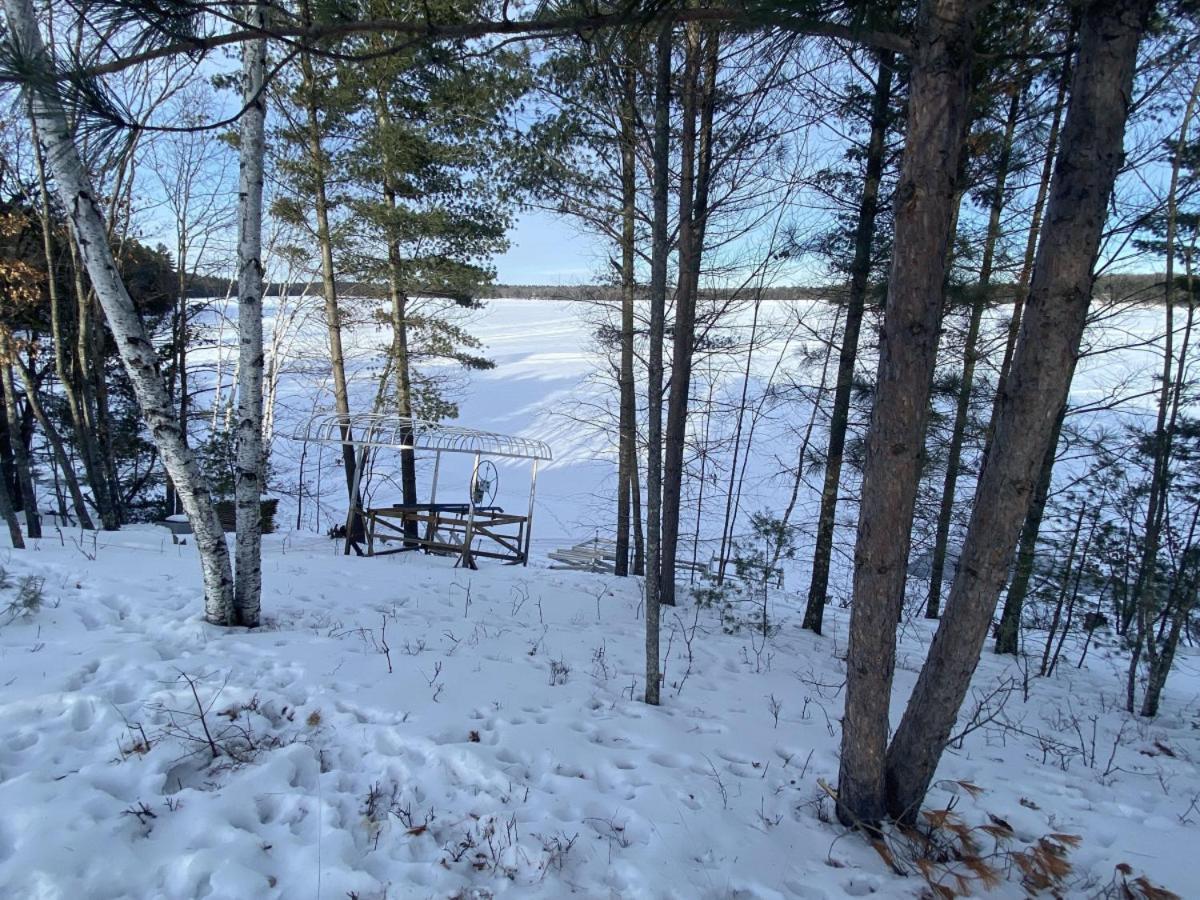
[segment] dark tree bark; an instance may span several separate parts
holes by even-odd
[[[1144,645],[1152,675],[1158,666],[1158,649],[1153,624],[1159,580],[1159,555],[1164,535],[1172,474],[1173,439],[1182,399],[1182,375],[1187,365],[1187,340],[1186,336],[1176,365],[1174,345],[1175,267],[1180,172],[1186,153],[1188,133],[1200,90],[1200,80],[1196,80],[1187,103],[1173,151],[1174,160],[1167,200],[1165,247],[1166,264],[1164,294],[1165,322],[1162,370],[1152,451],[1151,477],[1148,492],[1146,521],[1133,597],[1137,612],[1137,643],[1130,669],[1128,707],[1133,712],[1138,662]],[[1189,290],[1188,336],[1192,323],[1191,295]]]
[[[981,265],[971,305],[964,349],[963,366],[947,458],[946,470],[935,533],[930,580],[925,612],[926,618],[935,619],[940,615],[941,592],[952,517],[955,501],[976,366],[979,356],[978,345],[982,319],[987,303],[996,247],[1000,237],[1002,215],[1014,137],[1026,81],[1022,77],[1019,87],[1012,91],[998,160]]]
[[[965,544],[943,618],[903,718],[887,754],[888,811],[896,818],[914,818],[924,799],[973,675],[1049,443],[1055,419],[1065,401],[1092,293],[1093,271],[1114,182],[1123,158],[1122,142],[1130,103],[1137,48],[1154,0],[1096,0],[1085,7],[1080,32],[1080,51],[1047,210],[1046,233],[1053,239],[1041,241],[1017,346],[999,410],[992,448],[982,470]]]
[[[895,657],[895,628],[903,599],[910,534],[921,463],[930,384],[936,353],[947,253],[950,242],[963,124],[968,114],[969,81],[976,14],[982,4],[974,0],[926,0],[920,6],[914,44],[906,143],[896,201],[895,238],[873,412],[868,436],[855,556],[853,595],[847,663],[847,689],[838,790],[838,817],[846,825],[877,823],[885,813],[884,768]]]
[[[636,284],[635,260],[636,174],[636,135],[635,131],[637,71],[630,56],[628,41],[622,64],[622,93],[620,107],[620,144],[622,196],[621,273],[622,280],[620,358],[619,371],[618,482],[615,575],[628,576],[630,559],[630,516],[637,456],[636,450],[637,418],[634,373],[634,307]]]
[[[14,549],[25,549],[24,537],[17,518],[13,505],[7,478],[0,477],[0,515],[4,520],[9,532],[11,542]]]
[[[1062,117],[1072,73],[1072,58],[1069,54],[1064,59],[1060,70],[1044,158],[1024,250],[1022,266],[1018,275],[1012,314],[1009,321],[1004,351],[997,381],[997,389],[989,422],[984,454],[985,458],[990,445],[1004,384],[1007,378],[1016,344],[1039,237],[1057,150]],[[1066,36],[1065,42],[1068,46],[1073,43],[1076,31],[1074,23]]]
[[[1032,270],[1057,149],[1062,113],[1064,109],[1072,71],[1071,57],[1063,61],[1056,92],[1045,156],[1025,247],[1022,266],[1018,277],[1012,314],[1010,319],[983,456],[985,460],[989,452],[1004,385],[1007,380],[1016,343]],[[1017,655],[1019,647],[1020,621],[1025,597],[1032,572],[1033,559],[1051,481],[1057,443],[1066,407],[1060,412],[1034,493],[1029,512],[1022,528],[1014,576],[1005,597],[1005,602],[996,637],[996,652]],[[1072,26],[1067,42],[1073,41],[1075,30]]]
[[[60,436],[45,413],[37,394],[37,388],[32,373],[18,355],[14,354],[13,361],[25,392],[28,405],[51,447],[54,458],[65,482],[72,501],[72,505],[81,527],[90,531],[93,527],[78,480]]]
[[[661,524],[663,364],[667,269],[669,251],[667,210],[670,145],[671,56],[673,27],[668,20],[661,27],[656,44],[656,58],[653,135],[652,236],[648,382],[646,575],[645,579],[646,623],[646,670],[645,703],[659,705],[661,684],[659,649],[661,580],[660,528]]]
[[[77,413],[76,435],[81,437],[81,446],[86,447],[88,456],[92,461],[88,475],[92,496],[103,531],[119,530],[120,524],[119,512],[114,502],[103,446],[103,439],[96,422],[95,395],[93,373],[95,366],[89,336],[93,327],[91,310],[92,302],[84,282],[84,260],[73,232],[68,232],[68,243],[74,275],[73,283],[75,304],[74,359],[68,359],[66,375],[71,384],[77,402],[73,413]],[[68,336],[65,328],[60,333],[65,343]],[[110,238],[106,229],[105,240]]]
[[[414,415],[408,335],[408,321],[407,308],[409,300],[403,282],[403,263],[399,240],[389,232],[387,240],[388,278],[393,333],[391,353],[395,376],[395,398],[397,413],[401,418],[414,419]],[[400,450],[402,499],[404,504],[415,504],[417,500],[416,467],[415,451],[410,448]],[[383,152],[383,176],[382,190],[385,202],[391,211],[398,207],[398,197],[393,175],[393,160],[386,148]],[[392,118],[383,87],[376,87],[376,115],[381,128],[385,130],[390,127]],[[411,542],[418,537],[418,522],[405,520],[403,527],[407,546],[416,546]],[[411,442],[411,431],[402,428],[401,437]]]
[[[341,314],[337,292],[327,189],[328,167],[323,146],[317,90],[317,78],[310,53],[303,49],[299,57],[303,83],[308,161],[312,183],[317,242],[320,249],[322,288],[336,412],[343,418],[342,438],[350,442],[352,435],[348,422],[350,411],[343,347]],[[343,465],[349,502],[354,509],[361,505],[357,497],[352,496],[356,463],[354,447],[351,443],[342,444]],[[357,535],[363,526],[356,520],[350,530]],[[311,18],[310,4],[306,1],[303,8],[306,18]]]
[[[2,383],[7,429],[26,528],[30,538],[40,538],[42,534],[36,494],[34,487],[28,449],[22,429],[11,363],[12,354],[11,339],[6,332],[0,335],[0,379]]]
[[[680,176],[678,196],[678,267],[667,417],[664,439],[660,600],[663,605],[675,606],[675,575],[682,493],[683,459],[689,401],[695,325],[695,284],[692,273],[698,270],[702,248],[698,240],[695,202],[696,189],[698,86],[700,63],[699,38],[694,28],[685,27],[685,57],[681,88],[682,122],[680,140]]]
[[[820,635],[823,627],[823,615],[826,604],[838,499],[855,365],[871,267],[872,247],[875,235],[895,56],[890,51],[880,51],[870,118],[870,134],[867,147],[863,192],[860,202],[855,233],[855,249],[838,365],[812,567],[803,627]]]
[[[631,502],[631,520],[633,543],[633,574],[637,576],[644,576],[646,569],[646,542],[642,516],[641,483],[637,454],[636,432],[635,432],[633,448],[634,459],[629,472],[629,482],[628,486]]]
[[[1021,530],[1012,580],[1008,587],[996,637],[996,653],[1017,655],[1019,650],[1020,626],[1024,603],[1032,577],[1036,547],[1051,487],[1058,441],[1066,412],[1065,403],[1057,416],[1037,478],[1028,510]]]

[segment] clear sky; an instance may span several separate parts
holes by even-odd
[[[540,210],[529,210],[520,214],[510,237],[512,245],[506,253],[495,260],[498,284],[517,284],[568,285],[594,283],[607,264],[605,256],[606,250],[594,237],[578,230],[569,221]]]

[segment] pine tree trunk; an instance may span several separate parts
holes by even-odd
[[[264,173],[266,99],[265,86],[266,40],[251,40],[242,46],[242,71],[245,111],[240,122],[239,219],[238,250],[238,322],[239,356],[235,500],[236,512],[236,559],[235,620],[238,625],[258,627],[261,610],[261,502],[265,464],[263,449],[263,305],[262,204]],[[260,29],[267,26],[267,6],[257,3],[250,18]]]
[[[84,468],[85,477],[95,495],[97,491],[94,450],[90,434],[82,426],[74,383],[67,368],[65,353],[66,340],[63,332],[57,270],[54,256],[49,194],[39,132],[30,101],[27,97],[27,107],[39,187],[39,210],[47,275],[47,288],[50,310],[51,342],[53,350],[55,370],[72,424],[72,430]],[[85,505],[76,509],[82,526],[90,530],[94,527]],[[68,467],[72,480],[77,482],[73,470]]]
[[[996,653],[1017,655],[1019,651],[1020,630],[1022,614],[1032,576],[1037,543],[1051,487],[1058,442],[1066,412],[1065,403],[1057,415],[1040,469],[1020,535],[1012,579],[1007,591],[996,637]]]
[[[1169,626],[1161,648],[1149,667],[1146,690],[1139,712],[1142,717],[1152,718],[1158,714],[1162,693],[1175,658],[1184,628],[1197,604],[1197,593],[1198,587],[1195,574],[1185,575],[1179,573],[1172,591],[1176,602],[1168,605]],[[1196,517],[1200,510],[1198,506],[1193,515],[1188,545],[1191,546],[1196,524]]]
[[[1045,677],[1048,673],[1055,637],[1058,631],[1065,602],[1067,598],[1068,588],[1076,565],[1075,560],[1078,543],[1087,509],[1086,504],[1081,504],[1078,511],[1060,581],[1059,589],[1043,653],[1039,675]]]
[[[23,386],[29,406],[50,445],[58,467],[66,483],[75,513],[82,528],[90,530],[94,527],[92,522],[75,472],[70,462],[61,438],[46,415],[37,395],[35,383],[29,369],[15,353],[13,360]]]
[[[935,533],[930,580],[925,613],[926,618],[935,619],[940,615],[941,591],[952,516],[956,501],[957,484],[966,432],[976,366],[979,356],[978,344],[983,314],[987,304],[996,246],[1000,236],[1008,172],[1014,136],[1024,90],[1024,77],[1020,86],[1012,92],[997,164],[996,182],[990,206],[989,217],[981,266],[971,306],[964,348],[963,366],[947,459],[946,470]]]
[[[665,450],[663,516],[663,604],[675,606],[676,572],[684,470],[683,457],[686,444],[695,338],[696,307],[707,220],[712,164],[713,122],[719,54],[719,31],[706,32],[694,22],[686,27],[687,51],[684,82],[679,218],[679,257],[675,324],[673,331],[673,356]]]
[[[795,511],[801,488],[804,484],[804,470],[812,442],[812,436],[823,401],[828,389],[827,385],[834,340],[825,341],[825,349],[822,362],[820,380],[796,458],[797,462],[787,503],[779,519],[780,528],[786,531],[790,529],[791,518]],[[784,542],[775,542],[767,571],[772,572],[777,568],[785,548]],[[840,323],[840,310],[838,310],[831,331],[836,334]],[[709,401],[711,407],[711,386]]]
[[[846,825],[877,823],[885,812],[884,767],[895,656],[895,629],[903,598],[912,519],[920,471],[931,378],[935,359],[947,255],[950,242],[963,126],[967,113],[975,14],[981,4],[970,0],[927,0],[921,4],[915,38],[905,150],[895,204],[895,240],[872,417],[868,433],[856,548],[838,801],[838,818]]]
[[[1062,62],[1044,157],[1021,266],[1014,293],[1013,311],[1008,324],[1005,347],[997,380],[996,390],[986,436],[983,457],[987,456],[1001,399],[1014,352],[1034,261],[1057,150],[1061,121],[1072,73],[1071,57],[1069,53]],[[1068,45],[1073,44],[1076,31],[1073,24],[1064,41]]]
[[[397,413],[403,420],[415,418],[411,381],[411,364],[408,347],[407,328],[407,297],[402,280],[402,260],[399,241],[389,233],[387,241],[389,292],[393,333],[391,354],[395,377],[395,397]],[[403,448],[400,452],[402,500],[406,504],[416,504],[417,496],[415,451]],[[398,200],[391,173],[393,164],[386,147],[382,152],[383,175],[381,188],[388,210],[396,210]],[[380,126],[385,129],[391,125],[391,116],[386,97],[382,89],[376,88],[376,116]],[[418,538],[418,529],[416,521],[405,521],[403,526],[406,539]],[[407,441],[411,440],[411,430],[401,429],[401,437]]]
[[[735,494],[737,489],[738,464],[741,453],[742,435],[747,405],[750,375],[752,367],[753,353],[757,340],[759,318],[761,310],[762,298],[760,293],[755,297],[749,342],[745,364],[743,370],[743,380],[734,430],[733,448],[727,489],[721,540],[718,551],[716,581],[719,586],[723,584],[728,561],[733,551],[733,533],[736,526]]]
[[[666,426],[664,434],[660,600],[663,605],[675,606],[675,575],[682,493],[683,461],[691,378],[691,363],[695,325],[695,299],[692,289],[691,272],[699,261],[694,210],[696,177],[697,124],[696,120],[699,70],[699,46],[692,28],[684,27],[685,59],[680,89],[682,112],[678,197],[678,266]]]
[[[75,308],[74,359],[67,373],[77,405],[74,411],[77,415],[76,432],[92,461],[88,477],[93,499],[103,530],[112,531],[120,528],[119,516],[114,504],[94,409],[94,391],[90,374],[94,368],[88,335],[91,329],[91,301],[83,279],[86,264],[74,232],[70,230],[68,237],[74,280]],[[109,234],[105,228],[104,235],[107,243]],[[114,258],[114,272],[119,272]]]
[[[811,578],[802,627],[821,635],[826,603],[837,508],[855,365],[869,279],[883,165],[895,56],[889,51],[880,51],[870,118],[870,134],[867,147],[863,192],[860,202],[855,233],[855,250],[841,344],[813,557]]]
[[[621,133],[620,142],[622,197],[621,272],[622,281],[619,386],[618,491],[616,533],[616,556],[614,571],[617,576],[625,576],[629,573],[630,553],[630,509],[634,491],[634,472],[637,465],[637,413],[634,374],[634,307],[636,278],[635,263],[636,169],[635,130],[637,71],[633,64],[627,42],[622,75],[622,94],[620,112]]]
[[[645,703],[652,705],[660,704],[661,679],[659,655],[661,577],[660,539],[662,488],[662,453],[663,351],[667,281],[668,243],[667,195],[670,158],[670,120],[672,25],[669,20],[662,25],[657,39],[653,129],[652,242],[650,288],[650,320],[648,378],[647,488],[647,517],[645,598],[646,628],[645,656],[646,668]]]
[[[389,241],[389,261],[392,302],[393,343],[392,350],[396,379],[396,404],[398,415],[403,419],[411,420],[414,416],[407,332],[407,298],[401,288],[399,280],[399,250],[394,241]],[[415,450],[403,448],[400,452],[402,497],[405,504],[417,504]],[[407,520],[404,524],[404,532],[407,538],[417,538],[417,522]],[[411,430],[404,429],[401,433],[406,441],[411,441]]]
[[[81,368],[81,377],[87,384],[85,396],[90,396],[94,409],[93,423],[108,495],[107,500],[111,518],[117,528],[124,520],[124,506],[116,464],[117,457],[112,440],[111,417],[108,400],[108,386],[104,370],[105,351],[103,329],[101,318],[103,314],[93,289],[81,295],[80,313],[86,316],[87,327],[81,329],[81,333],[86,335],[88,348],[84,358],[88,363]],[[105,232],[111,236],[111,227]]]
[[[903,718],[888,751],[887,772],[888,809],[894,817],[913,819],[921,806],[977,664],[1057,416],[1067,398],[1070,376],[1079,348],[1093,286],[1093,269],[1115,179],[1123,157],[1122,141],[1130,102],[1137,47],[1154,0],[1095,0],[1085,8],[1080,33],[1080,52],[1047,211],[1047,239],[1039,247],[1021,332],[998,417],[992,448],[981,474],[964,548],[943,617]]]
[[[28,535],[32,539],[40,538],[42,534],[36,494],[34,488],[28,450],[22,431],[11,362],[13,353],[10,333],[0,329],[0,380],[2,384],[7,427]]]
[[[1048,660],[1044,660],[1044,674],[1048,676],[1053,674],[1061,657],[1065,642],[1073,623],[1074,613],[1081,591],[1083,577],[1087,571],[1090,550],[1097,529],[1099,516],[1102,506],[1103,499],[1092,519],[1088,535],[1081,550],[1078,564],[1074,568],[1073,586],[1067,600],[1066,619],[1059,633],[1056,647]]]
[[[146,425],[181,498],[193,530],[204,579],[206,619],[218,625],[232,621],[233,583],[227,545],[206,483],[179,432],[179,426],[157,366],[157,353],[144,329],[133,302],[118,273],[99,207],[72,140],[61,105],[53,94],[39,90],[37,81],[26,87],[32,94],[34,114],[41,132],[49,164],[68,219],[132,385]],[[50,68],[30,0],[4,0],[10,33],[30,62],[44,72]]]
[[[633,459],[629,472],[629,487],[631,502],[631,519],[633,543],[633,575],[638,576],[644,576],[646,569],[646,551],[641,499],[641,481],[637,453],[636,430],[632,449]]]
[[[300,51],[300,61],[304,84],[308,162],[312,175],[317,242],[320,250],[322,286],[336,412],[344,419],[341,431],[343,439],[348,441],[353,438],[348,423],[350,409],[342,337],[342,327],[336,281],[326,182],[328,177],[319,118],[316,91],[316,78],[311,56],[307,51]],[[358,498],[350,495],[353,490],[355,467],[355,454],[353,444],[342,444],[343,464],[349,501],[355,509],[360,505]],[[305,3],[304,8],[307,17],[309,4]]]
[[[1175,263],[1180,171],[1186,154],[1187,138],[1200,89],[1200,80],[1196,80],[1187,103],[1173,153],[1174,159],[1167,199],[1165,252],[1166,264],[1164,293],[1165,327],[1162,369],[1152,453],[1151,479],[1148,493],[1146,522],[1133,597],[1139,621],[1138,635],[1148,642],[1146,648],[1151,658],[1151,669],[1155,669],[1153,630],[1150,626],[1156,595],[1158,561],[1168,500],[1174,427],[1181,399],[1178,391],[1174,391],[1174,347]],[[1181,358],[1178,363],[1181,373],[1187,361]]]
[[[24,537],[13,506],[7,478],[0,477],[0,515],[4,520],[9,532],[12,545],[14,549],[25,549]]]

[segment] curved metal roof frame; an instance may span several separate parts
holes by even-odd
[[[295,440],[331,444],[350,444],[357,447],[388,448],[478,454],[490,456],[549,461],[553,459],[551,447],[539,440],[408,418],[392,413],[351,413],[348,417],[334,413],[322,413],[314,416],[292,435]],[[343,427],[349,425],[351,436],[349,440],[343,439]]]

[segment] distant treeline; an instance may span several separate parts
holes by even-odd
[[[620,301],[620,287],[616,285],[573,285],[495,284],[482,289],[477,299],[517,299],[615,303]],[[1164,291],[1165,274],[1159,273],[1105,275],[1096,281],[1096,295],[1123,297],[1141,302],[1161,302]],[[846,292],[842,285],[770,287],[757,291],[762,299],[768,301],[837,300]],[[235,288],[227,278],[192,275],[189,294],[194,297],[211,297],[234,293]],[[340,296],[386,298],[386,285],[358,282],[340,282],[337,287]],[[320,295],[320,282],[293,282],[288,284],[271,284],[266,291],[267,296]],[[996,303],[1013,302],[1015,284],[995,284],[992,289]],[[1188,287],[1186,278],[1180,275],[1176,289],[1180,303],[1187,303]],[[701,290],[701,295],[728,296],[729,290]],[[742,287],[737,290],[748,298],[754,296],[754,289]]]

